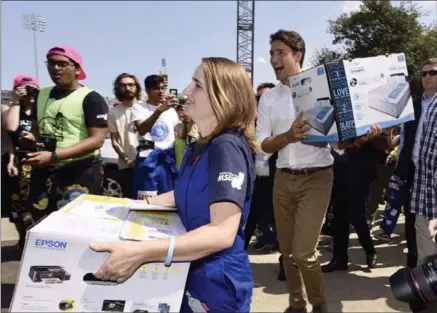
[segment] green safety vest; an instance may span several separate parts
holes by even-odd
[[[83,100],[92,90],[86,87],[80,87],[66,97],[58,100],[49,97],[52,87],[41,89],[37,101],[37,114],[39,131],[41,135],[48,135],[55,136],[57,140],[56,149],[66,148],[78,143],[88,137],[88,133],[83,110]],[[59,164],[63,164],[99,155],[99,149],[95,151],[80,157],[63,160]]]
[[[180,168],[184,154],[186,150],[186,148],[185,141],[182,139],[176,136],[175,141],[175,156],[177,167]]]

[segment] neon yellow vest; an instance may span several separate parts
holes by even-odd
[[[38,125],[40,134],[56,136],[57,140],[56,148],[67,148],[89,137],[85,123],[85,119],[83,109],[83,100],[92,90],[86,87],[81,87],[66,97],[59,100],[48,98],[53,87],[41,89],[37,101],[37,111]],[[67,163],[94,156],[99,154],[99,150],[97,150],[81,157],[63,160],[59,163]]]
[[[186,148],[185,141],[182,139],[176,136],[175,141],[175,155],[177,167],[180,168],[184,154],[186,150]]]

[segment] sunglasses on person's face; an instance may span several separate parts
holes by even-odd
[[[427,71],[422,71],[421,75],[422,77],[426,77],[428,75],[432,76],[436,76],[437,74],[437,70],[431,70]]]

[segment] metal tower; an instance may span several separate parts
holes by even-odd
[[[242,1],[238,0],[237,3],[237,48],[237,63],[241,65],[247,72],[250,78],[253,86],[253,79],[254,69],[253,65],[254,61],[254,32],[255,10],[255,1]]]

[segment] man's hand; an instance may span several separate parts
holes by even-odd
[[[165,100],[161,103],[158,105],[157,110],[161,113],[162,113],[168,110],[168,109],[176,107],[179,103],[179,100],[173,95],[168,95],[170,96],[166,96]]]
[[[309,130],[310,130],[310,126],[308,125],[308,121],[304,120],[303,119],[303,111],[301,111],[293,122],[290,128],[286,133],[286,137],[289,142],[290,143],[294,143],[307,138],[309,136],[304,134]]]
[[[366,143],[370,141],[377,136],[381,134],[382,130],[381,129],[378,125],[372,125],[365,136],[361,136],[354,140],[354,145],[359,148]]]
[[[48,151],[38,151],[40,152],[28,153],[27,155],[27,159],[24,160],[24,163],[33,167],[44,167],[50,164],[52,160],[52,152]]]
[[[14,176],[18,176],[18,169],[13,162],[9,162],[7,166],[7,171],[9,175],[9,176],[13,177]]]
[[[369,129],[367,133],[366,138],[369,142],[371,140],[375,137],[378,136],[382,133],[382,129],[377,125],[372,125],[370,129]]]
[[[437,219],[433,219],[433,220],[428,221],[428,229],[430,237],[431,240],[435,241],[435,239],[437,232]]]

